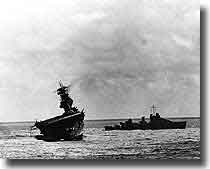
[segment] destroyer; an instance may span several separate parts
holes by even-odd
[[[128,119],[128,120],[124,122],[120,122],[120,124],[119,125],[109,126],[104,126],[104,127],[106,131],[113,130],[135,130],[139,129],[144,130],[152,130],[169,129],[185,129],[186,127],[186,121],[176,122],[171,121],[167,119],[160,117],[159,113],[156,113],[155,110],[156,106],[155,108],[154,104],[151,108],[151,112],[149,122],[146,121],[144,115],[139,122],[133,122],[132,119]]]
[[[35,122],[34,127],[39,129],[41,134],[36,136],[37,139],[39,139],[47,141],[70,140],[78,140],[82,139],[83,135],[82,132],[84,124],[84,109],[81,111],[78,110],[77,107],[73,107],[73,100],[69,95],[69,89],[70,85],[68,86],[64,86],[60,80],[59,82],[60,88],[59,87],[56,91],[58,96],[59,95],[61,100],[60,103],[60,108],[64,108],[64,112],[62,115],[58,116],[38,122],[38,121]]]

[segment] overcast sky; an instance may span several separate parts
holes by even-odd
[[[200,116],[200,8],[199,1],[191,0],[82,0],[29,0],[6,1],[0,5],[0,121],[6,121],[39,120],[61,114],[63,110],[59,109],[59,99],[53,91],[58,87],[58,79],[67,84],[72,83],[70,94],[74,100],[74,104],[81,109],[85,107],[86,119],[97,119],[139,117],[143,115],[149,116],[149,108],[152,104],[156,104],[161,115],[166,117],[177,116]]]

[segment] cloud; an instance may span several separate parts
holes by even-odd
[[[15,10],[17,21],[15,30],[13,20],[5,22],[1,21],[5,28],[0,31],[0,35],[4,35],[1,41],[0,60],[1,91],[0,100],[4,103],[1,108],[4,113],[15,114],[13,120],[45,118],[59,113],[57,99],[52,92],[55,88],[59,79],[67,83],[72,83],[71,95],[80,109],[84,107],[87,113],[86,118],[90,119],[101,118],[120,118],[135,117],[142,114],[153,103],[158,105],[165,116],[172,116],[199,115],[200,99],[200,45],[199,6],[195,0],[190,4],[187,0],[184,6],[182,1],[129,1],[125,0],[119,1],[88,1],[89,3],[78,1],[54,4],[49,2],[38,11],[39,3],[25,11]],[[2,113],[2,119],[11,120]],[[10,33],[5,33],[6,28]]]
[[[177,44],[178,45],[191,49],[192,47],[192,42],[186,39],[179,36],[173,35],[172,36],[173,39]]]
[[[73,20],[77,23],[84,24],[90,24],[90,22],[94,22],[94,21],[102,19],[106,16],[105,13],[101,12],[92,12],[90,13],[80,13],[76,15],[73,16]]]

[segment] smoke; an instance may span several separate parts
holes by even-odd
[[[172,116],[199,115],[200,99],[200,24],[199,2],[167,1],[117,1],[104,1],[96,2],[91,0],[86,3],[78,1],[65,4],[42,4],[42,9],[37,8],[40,4],[30,7],[23,13],[18,10],[16,17],[17,22],[14,30],[14,25],[1,22],[8,29],[0,30],[0,34],[4,35],[1,45],[1,68],[0,75],[3,80],[0,84],[1,88],[0,100],[5,103],[1,108],[6,113],[16,112],[13,117],[18,119],[21,115],[25,119],[49,117],[58,113],[57,99],[51,92],[57,85],[57,81],[62,80],[65,84],[72,83],[71,95],[75,100],[74,104],[80,108],[86,108],[86,118],[90,119],[101,118],[112,118],[133,117],[142,114],[153,103],[161,107],[161,115]],[[9,29],[10,35],[4,32]]]

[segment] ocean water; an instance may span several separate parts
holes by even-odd
[[[104,123],[97,122],[95,127],[91,127],[90,123],[95,122],[93,121],[86,122],[86,126],[84,129],[84,137],[82,141],[70,141],[48,142],[35,139],[34,136],[40,132],[37,130],[30,131],[30,127],[33,123],[29,122],[15,123],[0,123],[0,158],[17,159],[200,159],[200,119],[188,119],[186,124],[188,124],[186,129],[158,130],[148,130],[116,131],[105,131],[102,127]],[[104,122],[109,124],[114,122],[113,121],[109,121]]]

